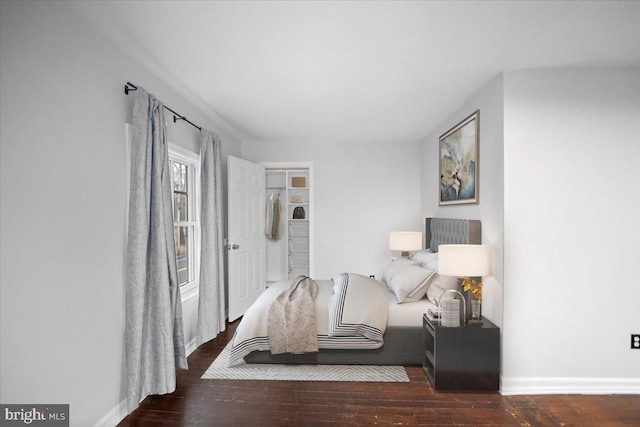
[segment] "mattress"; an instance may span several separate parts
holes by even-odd
[[[388,291],[389,306],[388,319],[387,323],[388,327],[417,327],[422,328],[422,322],[423,314],[427,313],[429,309],[435,310],[436,306],[427,299],[425,298],[415,302],[397,304],[395,296],[392,292]]]

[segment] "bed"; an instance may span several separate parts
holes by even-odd
[[[299,354],[286,353],[274,354],[270,353],[266,330],[264,309],[260,313],[260,306],[266,305],[291,284],[287,282],[280,282],[268,288],[245,314],[234,336],[230,365],[242,358],[248,363],[307,364],[414,365],[421,365],[424,357],[424,331],[422,325],[422,314],[435,307],[433,297],[444,289],[458,286],[455,278],[437,277],[437,270],[430,278],[426,295],[417,300],[400,304],[396,302],[400,296],[396,288],[394,293],[389,290],[392,286],[386,283],[389,279],[384,277],[382,282],[362,283],[371,286],[367,304],[378,305],[370,323],[376,326],[376,322],[384,321],[383,327],[371,327],[372,330],[380,329],[382,333],[369,336],[332,336],[326,330],[333,320],[331,304],[336,305],[335,293],[340,281],[350,281],[355,284],[371,279],[356,275],[344,273],[329,280],[316,280],[317,290],[315,300],[318,334],[318,351]],[[418,263],[426,269],[435,267],[425,264],[425,258],[437,260],[437,252],[439,244],[481,244],[481,226],[478,220],[435,218],[425,218],[425,235],[426,249],[414,255],[412,263]],[[408,268],[401,271],[407,274]],[[386,312],[383,319],[380,313]]]

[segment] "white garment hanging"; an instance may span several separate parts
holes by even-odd
[[[266,208],[265,232],[265,233],[270,239],[272,236],[273,219],[274,211],[274,195],[272,192],[267,199]]]
[[[280,193],[278,193],[275,199],[273,207],[274,209],[272,230],[272,240],[276,241],[280,240],[281,234],[280,230],[281,210]]]

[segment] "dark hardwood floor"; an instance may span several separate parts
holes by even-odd
[[[169,395],[151,396],[144,400],[138,409],[121,422],[119,426],[273,426],[360,425],[499,426],[640,426],[640,395],[556,395],[502,396],[497,393],[446,393],[433,391],[420,367],[406,367],[411,383],[362,383],[220,380],[203,380],[199,378],[231,338],[237,325],[236,321],[228,325],[227,330],[214,340],[200,347],[189,358],[189,371],[178,371],[177,390]]]

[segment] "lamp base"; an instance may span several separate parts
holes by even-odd
[[[406,251],[402,251],[401,253],[401,257],[406,258],[410,258],[411,255],[410,252]]]
[[[473,299],[473,296],[470,302],[471,310],[471,320],[478,320],[478,322],[481,318],[481,301],[479,300]]]

